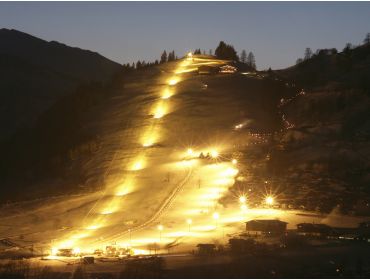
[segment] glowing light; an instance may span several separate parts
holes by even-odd
[[[226,178],[221,178],[214,181],[214,183],[218,185],[224,185],[222,186],[228,185],[232,185],[234,183],[234,179]]]
[[[187,155],[192,156],[194,155],[194,151],[190,148],[188,149],[187,150]]]
[[[143,169],[143,161],[141,160],[136,161],[133,165],[132,164],[131,170],[135,171]]]
[[[154,118],[156,119],[160,119],[161,118],[165,115],[165,111],[164,108],[160,107],[158,107],[155,112],[154,114]]]
[[[158,225],[157,229],[160,231],[163,231],[164,228],[163,225]]]
[[[163,99],[167,99],[171,97],[173,94],[169,89],[166,89],[162,94],[161,98]]]
[[[144,148],[145,147],[149,147],[153,146],[154,142],[154,137],[149,137],[151,138],[146,139],[144,143],[142,144]]]
[[[51,249],[51,254],[52,256],[56,256],[58,252],[58,248],[54,247]]]
[[[179,81],[179,79],[175,77],[176,78],[171,78],[168,82],[169,85],[172,86],[176,85]]]
[[[85,228],[88,230],[95,230],[99,228],[99,226],[97,225],[92,225]]]
[[[247,205],[243,204],[242,206],[241,204],[241,209],[244,213],[248,208]]]
[[[212,150],[210,154],[212,158],[217,158],[219,155],[218,151],[216,150]]]
[[[266,204],[271,205],[274,203],[274,198],[271,196],[267,196],[265,199]]]
[[[72,251],[73,254],[75,255],[79,255],[81,253],[81,249],[79,248],[74,248]]]
[[[220,216],[219,217],[219,213],[215,212],[213,215],[213,219],[218,220]]]
[[[227,168],[223,173],[222,171],[222,176],[226,176],[226,177],[230,176],[234,176],[238,174],[239,171],[237,169],[231,168]]]
[[[109,210],[105,210],[100,213],[103,215],[108,215],[113,213],[115,211]]]
[[[183,160],[177,163],[178,166],[182,168],[186,167],[187,168],[191,167],[196,164],[197,164],[197,160],[196,159],[193,159],[189,160]]]
[[[236,165],[237,164],[237,160],[236,159],[232,159],[232,164]]]
[[[186,221],[188,225],[191,225],[192,223],[192,219],[187,219]]]
[[[239,198],[239,202],[243,204],[246,202],[246,197],[244,196],[240,196]]]
[[[135,256],[136,255],[145,255],[149,254],[149,251],[148,250],[138,249],[133,248],[132,250]]]
[[[124,190],[120,191],[117,191],[115,195],[120,197],[126,195],[128,192]]]
[[[189,52],[187,55],[188,58],[192,58],[193,55],[192,52]]]
[[[86,233],[79,233],[81,234],[76,234],[71,237],[71,239],[81,239],[86,237],[89,235]]]

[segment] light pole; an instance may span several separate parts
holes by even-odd
[[[161,242],[163,227],[163,225],[159,224],[161,225],[158,225],[159,234],[159,238],[160,242]]]
[[[219,215],[216,211],[213,215],[213,219],[215,220],[216,224],[216,229],[218,227],[218,223]]]
[[[190,234],[190,228],[192,223],[192,219],[188,218],[190,219],[186,219],[188,220],[186,221],[188,225],[188,230]]]

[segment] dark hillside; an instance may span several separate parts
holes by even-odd
[[[278,144],[271,153],[271,159],[267,165],[270,174],[283,184],[286,190],[294,190],[296,205],[309,209],[327,212],[337,207],[342,211],[367,216],[370,212],[370,109],[370,44],[351,49],[347,49],[341,53],[323,50],[313,57],[285,70],[275,71],[276,75],[300,86],[305,89],[294,98],[281,100],[279,107],[288,125],[281,135]]]
[[[295,82],[301,86],[307,89],[322,87],[329,89],[357,89],[370,91],[370,44],[366,44],[353,49],[346,49],[342,52],[338,53],[334,50],[321,50],[311,58],[289,68],[283,70],[277,71],[278,75]]]
[[[0,124],[2,128],[0,139],[10,135],[18,128],[32,124],[40,113],[46,109],[62,96],[71,92],[81,84],[94,82],[107,83],[122,66],[113,62],[94,52],[71,47],[55,42],[48,42],[15,30],[0,29],[0,97],[2,101],[0,107]]]

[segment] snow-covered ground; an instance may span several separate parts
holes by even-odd
[[[50,251],[59,248],[73,248],[77,251],[88,252],[113,244],[132,247],[139,253],[145,253],[156,244],[160,251],[167,252],[168,248],[177,252],[192,251],[197,243],[227,242],[227,236],[243,231],[245,221],[256,218],[279,219],[286,221],[290,229],[300,222],[325,222],[337,226],[355,226],[362,220],[333,214],[328,217],[321,217],[265,207],[248,209],[248,200],[242,204],[235,195],[235,203],[224,206],[218,202],[234,183],[240,171],[249,168],[234,161],[233,155],[237,150],[238,137],[234,133],[234,125],[247,120],[241,119],[238,101],[226,92],[216,92],[210,87],[205,88],[203,78],[191,73],[200,65],[211,65],[225,62],[208,58],[185,59],[162,66],[162,72],[144,81],[134,82],[128,85],[133,95],[128,104],[125,98],[116,97],[97,125],[105,131],[100,149],[93,159],[85,163],[84,167],[92,181],[95,174],[104,174],[101,191],[84,195],[57,197],[4,207],[0,221],[0,238],[9,238],[26,246],[33,244],[36,250]],[[200,153],[209,154],[209,158],[199,159]]]

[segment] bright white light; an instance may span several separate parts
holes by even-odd
[[[217,158],[219,155],[218,151],[214,150],[212,150],[210,154],[212,158]]]
[[[187,148],[187,153],[189,156],[193,156],[194,155],[194,151],[190,148],[188,150]]]
[[[237,164],[237,160],[236,159],[232,159],[232,164],[236,165]]]
[[[239,202],[243,204],[246,202],[246,197],[244,196],[240,196],[239,198]]]
[[[80,248],[74,248],[72,252],[74,255],[77,255],[81,253],[81,252]]]
[[[166,89],[162,94],[161,98],[163,99],[167,99],[171,97],[173,94],[169,89]]]
[[[219,215],[216,211],[213,215],[213,219],[218,220],[219,219]]]
[[[222,172],[222,175],[228,177],[232,176],[236,176],[237,175],[239,171],[237,169],[231,168],[227,168],[226,170]]]
[[[265,200],[266,204],[271,205],[274,203],[274,198],[271,196],[267,196]]]
[[[160,231],[162,231],[164,229],[163,225],[158,225],[157,229]]]
[[[177,84],[179,80],[176,78],[172,78],[168,81],[168,85],[173,86]]]
[[[95,230],[99,228],[100,227],[96,225],[92,225],[85,228],[88,230]]]
[[[51,254],[52,256],[56,256],[58,252],[58,248],[54,247],[51,249]]]
[[[131,170],[135,171],[137,170],[141,170],[143,168],[143,164],[142,161],[138,160],[140,161],[136,161],[132,166]]]
[[[192,219],[187,219],[187,221],[186,221],[188,225],[191,225],[192,223]]]

